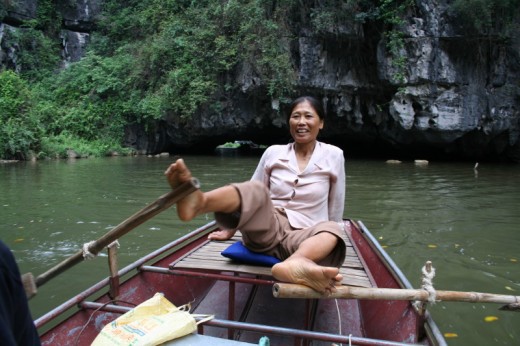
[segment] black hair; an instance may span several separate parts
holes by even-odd
[[[287,115],[287,121],[289,120],[292,113],[294,109],[298,105],[306,101],[310,103],[310,104],[316,112],[320,119],[321,120],[323,121],[325,117],[325,111],[322,102],[316,98],[312,96],[301,96],[294,100],[291,104],[289,108],[289,111]]]

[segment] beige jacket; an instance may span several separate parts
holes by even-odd
[[[253,175],[252,180],[258,180],[264,182],[270,190],[271,198],[275,207],[284,208],[292,228],[303,228],[310,227],[321,221],[341,221],[343,217],[345,194],[345,165],[343,151],[337,147],[317,141],[315,149],[307,166],[303,172],[299,171],[293,143],[285,145],[273,145],[266,149]]]

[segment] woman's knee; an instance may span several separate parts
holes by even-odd
[[[253,181],[249,181],[233,184],[237,190],[238,190],[242,204],[256,206],[262,206],[270,202],[270,196],[269,191],[265,184],[259,181],[251,180]]]

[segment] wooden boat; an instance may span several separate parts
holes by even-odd
[[[406,344],[435,345],[446,345],[445,340],[427,311],[419,312],[409,300],[393,300],[277,298],[273,296],[273,285],[275,281],[270,274],[270,268],[237,263],[221,256],[219,252],[237,239],[232,239],[226,242],[209,242],[206,235],[218,227],[212,222],[172,242],[129,265],[77,295],[35,321],[40,332],[42,345],[90,345],[102,328],[132,307],[150,298],[157,292],[162,292],[167,299],[178,306],[191,302],[193,313],[214,314],[215,318],[199,325],[197,333],[170,341],[167,345],[258,345],[262,336],[268,337],[271,345],[332,345],[336,344],[377,345],[401,345]],[[344,278],[343,284],[363,288],[378,287],[399,289],[412,287],[408,281],[363,223],[344,220],[345,238],[348,244],[347,257],[341,270]]]

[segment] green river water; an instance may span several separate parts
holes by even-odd
[[[415,287],[420,287],[421,267],[430,259],[436,269],[435,288],[442,290],[476,291],[520,296],[520,165],[480,164],[476,172],[473,163],[447,163],[431,162],[426,166],[418,166],[411,162],[387,164],[383,161],[352,159],[346,158],[347,184],[345,217],[362,221],[379,241]],[[0,164],[0,237],[13,251],[22,273],[31,272],[36,276],[77,252],[83,244],[97,238],[169,190],[163,172],[172,158],[115,157],[109,158]],[[430,308],[434,319],[450,345],[520,345],[520,313],[499,311],[499,305],[455,302],[440,302]],[[164,212],[120,239],[119,262],[121,268],[164,244],[212,220],[212,215],[204,215],[188,223],[179,222],[173,209]],[[105,255],[94,260],[82,263],[53,279],[38,289],[38,294],[29,302],[33,318],[37,317],[108,275]],[[231,182],[249,179],[258,161],[256,157],[185,156],[185,160],[206,190]]]

